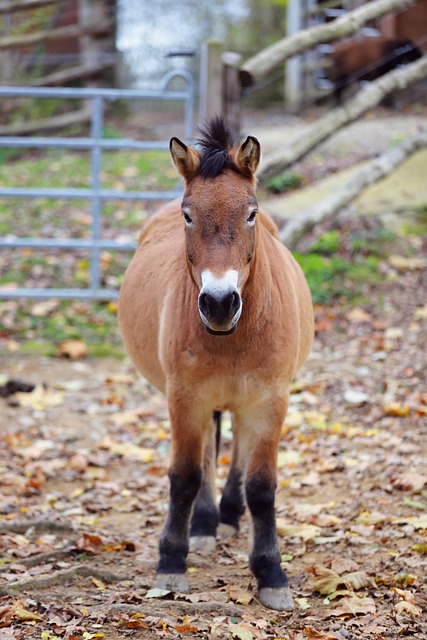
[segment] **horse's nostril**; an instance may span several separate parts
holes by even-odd
[[[199,307],[202,312],[205,316],[205,317],[209,317],[211,314],[211,310],[209,302],[209,298],[212,298],[206,293],[201,293],[199,297]]]
[[[231,295],[231,301],[230,310],[229,312],[232,317],[236,314],[239,309],[240,305],[240,297],[238,293],[234,291]]]

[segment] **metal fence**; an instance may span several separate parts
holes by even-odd
[[[90,100],[92,104],[90,137],[40,137],[0,136],[0,147],[45,149],[54,148],[91,150],[91,188],[0,187],[0,198],[42,198],[91,201],[91,233],[89,239],[67,238],[36,238],[9,236],[0,238],[0,248],[32,249],[87,250],[90,254],[90,274],[89,287],[72,289],[38,288],[0,288],[0,298],[50,298],[75,299],[80,298],[104,300],[118,298],[118,290],[102,288],[101,283],[100,254],[101,250],[130,251],[135,248],[135,243],[102,239],[102,205],[105,200],[167,200],[178,196],[182,190],[166,191],[121,191],[101,188],[102,150],[163,150],[168,148],[168,141],[138,141],[130,138],[116,139],[103,139],[104,113],[105,102],[119,100],[182,101],[185,109],[185,135],[187,140],[191,139],[193,126],[194,88],[192,76],[184,71],[172,71],[163,78],[162,86],[159,91],[96,89],[0,87],[0,97],[52,98]],[[171,80],[179,75],[186,83],[185,91],[168,90]]]

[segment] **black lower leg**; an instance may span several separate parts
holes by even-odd
[[[157,569],[157,573],[184,573],[186,569],[186,559],[188,552],[188,537],[189,521],[193,502],[200,486],[202,474],[201,469],[194,469],[183,473],[176,473],[172,469],[169,473],[170,483],[170,499],[168,517],[160,541],[160,559]]]
[[[281,558],[278,546],[276,529],[274,503],[275,487],[267,478],[253,477],[246,483],[246,498],[253,519],[254,535],[253,549],[250,555],[250,566],[257,580],[259,590],[265,587],[283,587],[288,585],[288,579],[280,564]]]
[[[242,477],[242,473],[237,467],[231,467],[220,503],[220,520],[222,523],[232,525],[237,531],[239,528],[239,521],[245,510],[245,504],[243,496]]]
[[[203,480],[195,501],[193,513],[191,521],[190,536],[216,536],[216,531],[218,523],[218,513],[213,498],[209,484]]]

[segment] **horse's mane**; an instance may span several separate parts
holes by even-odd
[[[232,159],[229,155],[229,151],[234,145],[234,141],[232,133],[227,127],[224,120],[221,116],[215,116],[199,129],[200,136],[197,141],[202,150],[201,153],[202,157],[200,170],[201,174],[204,178],[215,178],[223,172],[227,168],[232,166]]]

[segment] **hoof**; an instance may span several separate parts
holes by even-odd
[[[278,587],[274,588],[264,587],[259,592],[259,598],[262,604],[267,607],[279,611],[291,611],[294,609],[294,605],[291,593],[289,587]]]
[[[202,554],[208,554],[214,551],[216,547],[216,538],[213,536],[205,536],[197,535],[195,536],[191,536],[189,542],[189,550],[192,552],[198,552]]]
[[[223,523],[219,523],[218,527],[217,528],[217,535],[220,537],[224,539],[235,537],[238,535],[238,530],[233,526],[229,524]]]
[[[183,593],[187,593],[189,589],[187,578],[185,573],[178,573],[172,574],[162,573],[158,573],[156,577],[156,588],[164,590]]]

